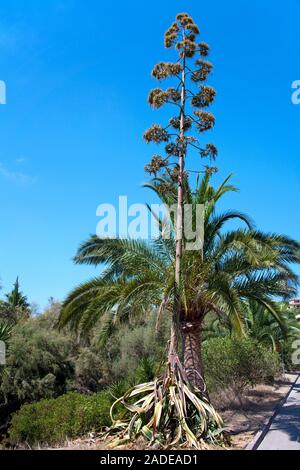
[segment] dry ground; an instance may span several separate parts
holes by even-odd
[[[273,414],[274,410],[279,403],[285,396],[296,379],[298,374],[288,373],[276,381],[274,385],[259,385],[247,391],[241,399],[233,396],[227,391],[220,399],[222,405],[218,407],[224,420],[226,425],[226,429],[230,434],[233,448],[240,449],[245,448],[252,439],[256,433],[262,426]],[[215,404],[217,405],[216,399]]]

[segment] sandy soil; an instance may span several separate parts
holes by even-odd
[[[277,380],[274,385],[259,385],[247,391],[242,398],[236,397],[226,391],[226,397],[222,397],[223,402],[221,406],[214,402],[221,414],[226,424],[226,429],[231,436],[232,447],[238,449],[243,449],[250,443],[256,433],[262,426],[273,414],[276,407],[289,391],[290,387],[295,381],[298,374],[290,373],[284,375],[281,379]]]
[[[290,373],[285,375],[273,385],[259,385],[249,390],[240,397],[233,391],[227,390],[217,396],[213,396],[212,400],[225,421],[226,429],[231,437],[232,449],[241,449],[245,448],[267,419],[272,416],[275,408],[281,400],[288,392],[292,383],[296,380],[297,374]],[[67,442],[64,446],[58,448],[66,450],[104,450],[108,447],[96,436],[91,434],[85,438]],[[138,442],[133,445],[125,448],[134,450],[144,448],[143,442]]]

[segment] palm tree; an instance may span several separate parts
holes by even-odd
[[[279,321],[281,312],[274,298],[294,295],[298,280],[288,264],[299,262],[299,244],[290,238],[274,234],[266,234],[256,230],[248,216],[237,211],[230,211],[220,214],[215,213],[217,202],[228,192],[237,190],[229,182],[229,177],[215,190],[210,183],[211,175],[206,173],[196,191],[192,193],[187,176],[185,180],[185,201],[195,208],[197,204],[204,204],[204,240],[203,249],[196,251],[183,250],[180,294],[182,302],[179,327],[182,339],[184,373],[190,385],[207,399],[207,394],[201,358],[201,339],[204,320],[208,314],[214,313],[228,322],[234,335],[247,335],[244,304],[245,300],[254,301]],[[165,221],[157,217],[161,233],[159,238],[151,242],[123,239],[99,239],[95,234],[81,245],[75,258],[75,263],[105,267],[101,275],[77,287],[64,302],[59,322],[61,327],[69,323],[73,328],[87,333],[100,319],[104,320],[103,335],[108,333],[119,323],[137,315],[144,315],[156,308],[158,320],[163,313],[172,316],[174,301],[174,282],[175,247],[174,236],[167,240],[162,236]],[[176,194],[170,182],[159,177],[146,185],[157,193],[162,201],[170,206],[176,201]],[[225,231],[226,223],[235,219],[244,224],[242,228]]]
[[[258,305],[255,301],[251,300],[248,302],[244,302],[245,316],[249,337],[250,336],[272,347],[273,351],[282,352],[283,346],[286,341],[300,338],[300,325],[296,318],[295,313],[288,305],[287,303],[279,303],[278,308],[281,313],[278,318],[274,318],[266,308],[262,305]]]
[[[182,340],[183,368],[180,359],[174,371],[168,368],[164,380],[157,380],[150,384],[140,385],[123,396],[120,400],[134,416],[123,422],[113,421],[115,426],[128,438],[134,430],[153,440],[159,424],[163,427],[162,437],[168,444],[186,440],[189,444],[197,447],[199,440],[205,435],[213,439],[216,431],[221,425],[221,421],[209,404],[201,358],[201,338],[205,318],[212,313],[227,321],[234,335],[247,335],[244,302],[252,300],[261,305],[280,323],[281,312],[275,297],[287,297],[295,294],[298,279],[289,264],[299,262],[299,244],[290,238],[274,234],[266,234],[256,230],[248,216],[237,211],[230,211],[220,214],[216,213],[217,202],[228,192],[237,190],[229,182],[229,177],[215,190],[210,183],[211,175],[206,173],[196,191],[192,193],[187,176],[185,180],[185,202],[196,208],[197,204],[204,204],[204,248],[197,251],[184,250],[187,241],[183,240],[183,248],[180,297],[182,306],[179,327]],[[81,245],[75,258],[75,263],[99,266],[105,265],[101,275],[75,288],[64,302],[59,321],[60,328],[69,323],[74,329],[85,333],[102,321],[101,338],[107,337],[118,324],[138,315],[144,315],[156,308],[158,321],[162,314],[168,314],[172,317],[176,292],[175,283],[175,247],[174,234],[168,239],[164,238],[165,221],[157,216],[161,236],[152,242],[124,239],[99,239],[95,234]],[[165,204],[172,206],[177,198],[176,191],[170,180],[158,177],[146,186],[154,190]],[[245,224],[242,228],[226,231],[226,223],[235,220]],[[142,426],[141,410],[152,417],[147,426]],[[143,395],[136,405],[132,406],[132,397]],[[174,427],[174,414],[177,420]]]

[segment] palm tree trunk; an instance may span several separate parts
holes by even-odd
[[[204,378],[204,374],[201,351],[201,322],[191,321],[185,321],[181,323],[181,327],[183,343],[183,358],[185,371],[190,384],[199,389],[201,393],[204,397],[208,398],[208,394]]]

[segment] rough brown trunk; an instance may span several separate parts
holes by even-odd
[[[193,322],[186,321],[181,323],[181,327],[183,343],[183,352],[184,368],[190,384],[194,386],[199,389],[201,393],[204,397],[208,398],[208,395],[204,378],[204,373],[202,360],[201,347],[201,322]]]

